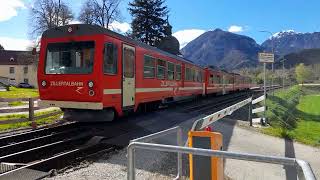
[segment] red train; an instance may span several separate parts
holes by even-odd
[[[162,103],[171,101],[190,96],[201,96],[218,93],[226,94],[226,93],[248,89],[250,85],[249,79],[242,76],[208,68],[201,67],[183,58],[144,44],[98,26],[80,24],[82,25],[71,25],[50,29],[44,32],[41,39],[40,58],[38,68],[38,79],[41,105],[59,107],[72,114],[81,114],[82,118],[89,112],[94,112],[95,116],[105,117],[105,119],[112,119],[116,115],[121,116],[128,111],[137,111],[138,108],[146,108],[155,107]]]

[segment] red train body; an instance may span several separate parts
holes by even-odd
[[[196,95],[204,95],[220,93],[225,94],[231,92],[247,89],[251,86],[247,78],[237,75],[198,66],[187,60],[160,50],[100,27],[92,25],[71,25],[48,30],[44,33],[41,40],[40,57],[38,68],[38,79],[41,105],[60,107],[64,109],[77,110],[93,110],[97,112],[101,110],[108,110],[116,113],[117,115],[122,116],[125,111],[136,111],[138,107],[152,105],[170,101],[189,96]]]

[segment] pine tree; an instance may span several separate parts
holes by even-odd
[[[129,3],[129,7],[128,9],[133,18],[131,25],[132,29],[132,37],[141,41],[147,44],[154,46],[163,38],[167,35],[165,30],[166,22],[166,18],[168,14],[168,9],[166,5],[164,5],[164,0],[132,0],[134,1]]]
[[[4,50],[4,48],[0,43],[0,50]]]

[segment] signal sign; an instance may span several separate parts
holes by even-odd
[[[272,53],[259,53],[259,62],[266,63],[273,63],[274,61],[274,54]]]

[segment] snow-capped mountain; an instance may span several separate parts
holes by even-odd
[[[262,48],[266,51],[271,51],[272,49],[272,44],[274,44],[274,48],[275,54],[279,55],[280,56],[291,53],[296,52],[297,52],[303,49],[307,49],[320,48],[320,32],[308,33],[302,33],[296,32],[292,30],[286,30],[288,31],[284,31],[276,33],[270,38],[261,44]]]

